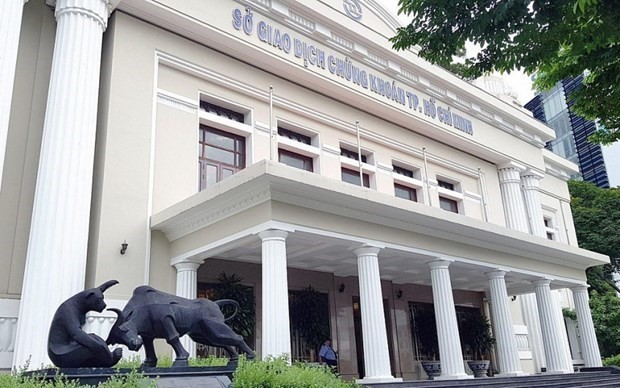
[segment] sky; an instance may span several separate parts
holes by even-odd
[[[529,76],[521,72],[516,71],[509,74],[502,75],[506,82],[517,94],[517,101],[523,105],[533,98],[535,94],[532,88],[532,83]],[[397,15],[398,6],[398,0],[377,0],[377,2],[381,4],[395,15]],[[398,15],[398,19],[404,24],[408,24],[408,18],[402,15]]]

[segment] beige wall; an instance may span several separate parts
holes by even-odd
[[[25,265],[41,141],[56,25],[52,9],[46,6],[43,1],[31,1],[25,4],[24,8],[17,63],[3,175],[2,189],[0,193],[0,246],[2,250],[0,254],[0,268],[4,269],[0,274],[0,298],[16,298],[21,294],[23,274]]]

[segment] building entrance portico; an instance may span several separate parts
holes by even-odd
[[[549,278],[549,289],[575,287],[580,280],[545,272],[545,264],[535,262],[530,251],[548,254],[547,245],[524,239],[521,254],[501,244],[501,236],[464,220],[460,234],[443,226],[441,219],[453,216],[439,209],[431,209],[435,214],[426,214],[423,220],[408,217],[407,209],[385,205],[384,209],[355,209],[355,196],[325,191],[305,199],[287,194],[289,189],[297,194],[298,189],[281,182],[260,182],[274,180],[273,176],[262,176],[245,181],[242,198],[232,198],[247,206],[231,204],[229,195],[214,195],[208,189],[154,216],[152,229],[164,232],[171,243],[170,256],[160,258],[180,269],[176,281],[187,282],[194,278],[181,273],[203,261],[207,264],[204,270],[196,269],[196,280],[203,276],[213,279],[222,271],[235,272],[249,266],[253,269],[244,280],[256,285],[257,311],[256,348],[261,357],[291,355],[290,319],[288,309],[288,290],[310,286],[329,295],[331,333],[338,351],[341,374],[361,378],[365,382],[393,381],[400,378],[412,378],[416,375],[408,302],[434,303],[443,380],[469,377],[463,363],[464,351],[456,322],[455,306],[469,306],[482,310],[484,293],[491,297],[491,316],[498,344],[496,370],[505,375],[522,375],[512,321],[509,296],[533,293],[540,279]],[[358,376],[352,305],[353,296],[360,299],[365,376]],[[327,209],[317,199],[322,195],[348,196],[348,207]],[[541,318],[555,323],[556,312],[543,304],[539,311]],[[387,324],[383,318],[383,299],[387,299],[392,318]],[[237,213],[219,221],[218,209],[234,209]],[[551,349],[557,359],[567,359],[564,346]],[[391,348],[388,343],[387,325],[393,333]],[[187,290],[187,286],[177,284],[177,290]],[[200,197],[207,198],[211,206],[207,207]],[[427,234],[430,227],[435,227],[434,235]],[[529,260],[533,269],[523,268]],[[394,358],[394,374],[389,358]],[[503,234],[519,233],[504,229]],[[251,167],[235,176],[247,174]],[[382,215],[371,215],[372,210]]]

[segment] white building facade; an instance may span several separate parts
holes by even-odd
[[[588,304],[585,269],[608,262],[609,258],[577,247],[566,181],[576,166],[543,149],[555,133],[525,113],[417,57],[414,51],[394,52],[388,40],[399,23],[373,0],[268,0],[207,2],[200,0],[8,0],[1,3],[0,37],[0,119],[0,245],[4,247],[0,288],[0,367],[46,364],[47,327],[58,304],[76,292],[114,278],[121,282],[105,294],[109,306],[123,306],[135,287],[143,284],[193,299],[222,272],[238,274],[256,295],[255,349],[260,356],[295,354],[288,308],[288,292],[311,286],[328,297],[330,331],[343,377],[370,382],[423,379],[412,316],[416,304],[434,305],[443,378],[469,378],[457,313],[469,308],[490,317],[497,343],[492,360],[500,375],[573,371],[573,364],[601,365]],[[89,318],[87,329],[105,335],[114,318],[106,314]],[[578,326],[566,331],[560,305],[575,307]],[[185,342],[195,355],[195,344]]]

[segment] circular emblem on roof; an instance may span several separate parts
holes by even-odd
[[[343,0],[343,6],[346,14],[351,18],[358,21],[361,20],[362,16],[362,8],[361,4],[359,0]]]

